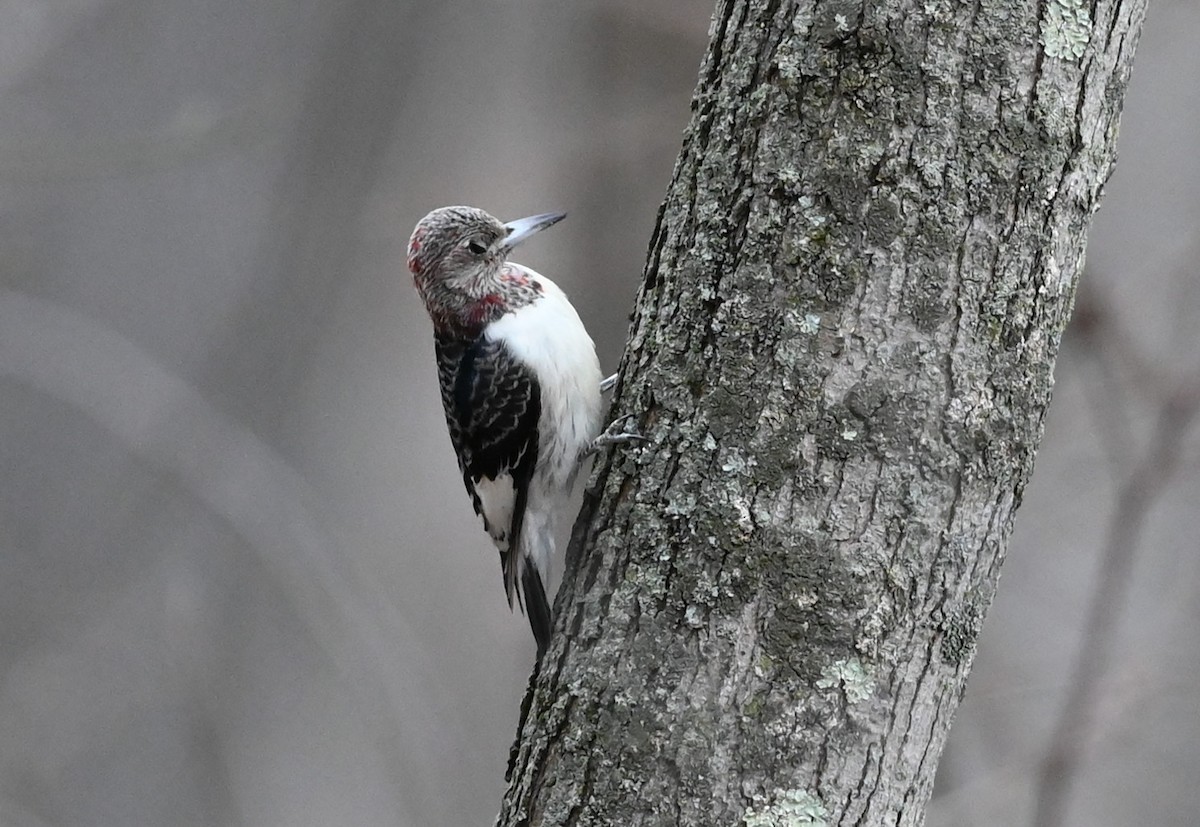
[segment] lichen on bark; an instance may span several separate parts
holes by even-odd
[[[575,532],[557,608],[556,639],[536,675],[499,821],[502,825],[797,824],[919,824],[951,715],[959,700],[1049,404],[1053,365],[1081,267],[1086,227],[1113,162],[1117,119],[1144,4],[1096,0],[1087,52],[1078,63],[1044,59],[1038,5],[899,0],[729,0],[718,5],[682,150],[653,237],[630,334],[615,409],[636,414],[650,443],[610,454],[598,467]]]

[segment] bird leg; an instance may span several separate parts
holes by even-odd
[[[623,431],[622,429],[629,420],[633,419],[635,415],[631,413],[615,420],[598,436],[593,440],[586,451],[585,456],[595,453],[608,446],[620,444],[625,444],[637,441],[648,441],[648,438],[634,432]]]
[[[599,387],[602,394],[607,392],[615,386],[617,382],[619,374],[618,373],[614,373],[601,381]]]

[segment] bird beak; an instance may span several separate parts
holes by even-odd
[[[555,224],[565,217],[567,213],[546,213],[510,221],[504,225],[507,231],[507,235],[502,243],[501,248],[506,253],[534,234]]]

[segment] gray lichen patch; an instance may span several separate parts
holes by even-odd
[[[939,650],[942,657],[947,663],[957,666],[970,660],[973,655],[976,638],[980,630],[981,619],[979,610],[974,603],[967,603],[945,621],[942,627],[942,636],[939,642]]]
[[[1047,56],[1067,60],[1078,60],[1084,55],[1090,40],[1092,22],[1088,6],[1083,0],[1047,0],[1041,38]]]
[[[861,703],[870,698],[875,689],[875,682],[871,672],[863,664],[859,658],[855,657],[838,661],[825,667],[822,671],[822,678],[816,683],[817,689],[828,690],[840,689],[850,705]]]
[[[743,824],[747,827],[825,827],[828,823],[829,813],[821,800],[807,791],[794,789],[780,792],[772,804],[749,809],[743,816]]]

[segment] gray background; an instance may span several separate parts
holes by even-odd
[[[5,0],[0,9],[0,825],[490,825],[534,647],[524,620],[507,612],[494,553],[460,486],[436,397],[430,328],[403,268],[404,243],[415,220],[442,203],[473,203],[506,218],[560,208],[571,217],[522,251],[521,260],[559,280],[594,334],[605,369],[616,366],[653,219],[679,145],[711,8],[703,2],[258,2],[239,0]],[[1101,556],[1120,485],[1144,459],[1164,396],[1200,377],[1200,291],[1194,267],[1200,248],[1200,6],[1183,0],[1160,0],[1150,11],[1123,119],[1120,163],[1092,232],[1080,303],[1092,325],[1067,335],[1044,443],[931,806],[930,825],[1028,823],[1043,757],[1062,708],[1102,574]],[[1193,432],[1173,447],[1175,475],[1151,462],[1149,515],[1127,550],[1131,571],[1101,601],[1116,619],[1068,823],[1190,825],[1200,822],[1199,441]]]

